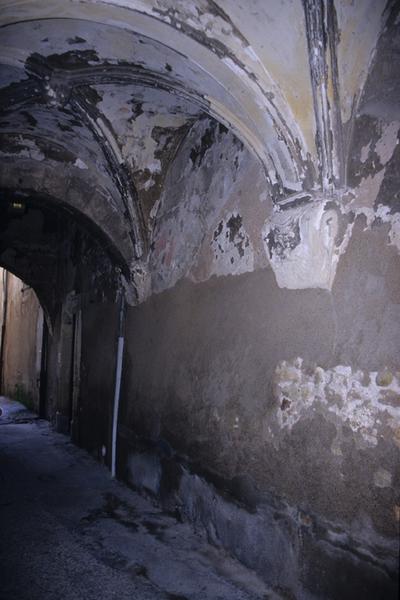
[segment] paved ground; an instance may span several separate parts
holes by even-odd
[[[111,480],[107,470],[69,442],[68,438],[52,431],[47,422],[36,418],[17,403],[0,397],[0,543],[0,600],[145,600],[149,599],[188,600],[248,600],[276,598],[255,575],[219,550],[211,546],[187,524],[179,522],[162,512],[150,502],[118,482]]]

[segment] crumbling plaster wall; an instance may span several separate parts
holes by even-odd
[[[370,132],[369,148],[381,154],[374,162],[377,176],[363,167],[369,152],[360,150],[356,123],[348,177],[355,186],[334,196],[298,195],[278,207],[257,162],[226,129],[206,119],[193,126],[169,170],[155,219],[150,258],[152,297],[128,313],[121,424],[124,432],[121,469],[136,486],[143,481],[133,455],[151,449],[166,463],[173,454],[192,473],[202,476],[264,518],[264,544],[273,543],[264,507],[283,500],[294,530],[287,536],[306,535],[292,558],[300,598],[312,592],[323,597],[374,597],[381,592],[394,599],[399,511],[400,388],[399,359],[400,329],[400,260],[396,234],[398,213],[383,208],[396,192],[398,122],[391,118],[389,124],[382,118]],[[217,510],[209,512],[201,490],[179,470],[173,475],[177,505],[208,528],[209,533],[269,577],[279,565],[258,560],[261,542],[242,537],[242,545],[226,533],[227,523]],[[151,490],[161,494],[166,483],[153,474]],[[323,565],[329,584],[318,583],[317,564]],[[320,248],[330,252],[327,264],[314,260]],[[337,568],[344,572],[342,583],[334,583]]]
[[[232,278],[225,276],[265,269],[274,284],[262,299],[266,304],[284,313],[285,304],[271,301],[272,289],[283,298],[301,297],[300,292],[285,292],[284,287],[279,288],[268,263],[268,250],[263,243],[263,220],[274,212],[259,173],[259,182],[251,168],[251,159],[241,146],[227,142],[226,153],[233,152],[237,160],[231,155],[229,161],[221,152],[222,141],[231,135],[204,121],[199,131],[193,132],[193,139],[199,141],[188,153],[187,164],[177,161],[176,172],[171,168],[173,189],[165,188],[165,204],[161,201],[158,224],[154,233],[152,261],[155,293],[174,286],[178,280],[184,277],[196,283],[212,278],[214,287],[226,285]],[[339,262],[339,270],[331,291],[307,290],[302,293],[325,299],[326,309],[321,315],[321,329],[308,325],[320,339],[314,351],[310,348],[314,361],[319,356],[321,362],[352,364],[355,368],[378,369],[385,364],[396,369],[398,332],[395,325],[398,314],[396,293],[398,249],[391,244],[388,236],[389,226],[381,224],[379,219],[368,228],[366,218],[361,215],[351,218],[352,235],[346,252]],[[203,158],[196,155],[206,134],[217,139],[214,147],[205,150]],[[290,354],[294,352],[283,336],[277,335]],[[298,330],[297,320],[288,318],[288,327]],[[198,173],[188,176],[196,161],[200,161]],[[220,169],[210,171],[217,155],[220,160]],[[374,307],[381,304],[382,308],[372,321]],[[182,191],[178,188],[177,170],[181,173]],[[174,193],[183,201],[174,205]],[[312,310],[306,307],[311,319],[316,318]],[[267,374],[277,361],[272,358]],[[243,313],[251,312],[243,302]],[[240,165],[245,164],[240,180]],[[379,339],[375,336],[378,330],[382,333]],[[372,293],[363,294],[363,287]],[[220,235],[223,245],[218,245]],[[257,275],[264,278],[262,270]]]
[[[1,20],[7,26],[4,35],[9,50],[6,62],[15,67],[40,48],[40,55],[51,56],[51,49],[58,54],[71,54],[71,45],[79,44],[72,53],[86,52],[91,57],[90,66],[106,62],[109,69],[113,66],[132,65],[130,76],[150,84],[155,72],[162,84],[175,93],[195,99],[208,112],[234,128],[240,138],[244,139],[266,165],[268,177],[280,188],[300,189],[299,176],[306,178],[311,161],[306,149],[302,150],[303,136],[286,102],[285,93],[275,82],[266,65],[261,62],[252,46],[252,42],[245,38],[227,12],[213,2],[173,3],[131,2],[126,7],[118,3],[57,3],[57,23],[51,22],[54,15],[43,1],[32,7],[22,2],[16,6],[5,5]],[[286,69],[297,73],[307,60],[301,2],[282,7],[287,16],[295,10],[300,19],[291,19],[300,50],[291,57],[301,62],[297,69],[287,61]],[[59,19],[65,20],[65,29],[70,27],[74,30],[65,40],[46,34],[46,30],[59,25]],[[25,23],[14,23],[18,20],[41,18],[47,13],[49,20],[38,23],[34,29]],[[30,43],[23,49],[19,47],[25,29]],[[257,22],[257,13],[251,13],[250,21]],[[270,139],[269,148],[265,148],[264,139]],[[286,18],[281,9],[279,17],[282,21]],[[277,58],[278,48],[270,52]],[[51,79],[47,86],[52,90],[53,78]],[[311,91],[309,87],[305,93],[309,99]],[[55,100],[59,96],[56,85]],[[132,54],[127,52],[127,48],[132,48]],[[261,33],[253,28],[258,37]],[[75,26],[70,19],[76,19]],[[157,41],[162,40],[161,48]]]
[[[239,140],[222,125],[213,120],[205,118],[194,124],[169,169],[155,215],[155,224],[152,235],[150,260],[151,290],[157,293],[172,286],[184,276],[194,281],[208,280],[212,275],[239,274],[267,264],[257,223],[271,212],[272,205],[268,195],[268,185],[259,164]]]
[[[169,447],[166,456],[188,457],[189,469],[215,483],[218,490],[227,490],[248,509],[263,511],[263,505],[270,503],[270,495],[284,500],[292,510],[299,510],[296,525],[303,519],[308,528],[309,547],[299,546],[299,560],[305,565],[300,571],[306,586],[327,597],[350,597],[355,590],[346,577],[336,596],[328,588],[318,589],[318,575],[305,576],[317,553],[332,583],[335,571],[347,562],[364,565],[369,575],[361,576],[362,566],[355,567],[353,583],[365,581],[359,592],[372,599],[385,586],[369,583],[369,576],[378,578],[388,570],[394,578],[398,553],[399,428],[400,424],[398,359],[399,336],[399,256],[396,248],[387,245],[387,226],[378,226],[366,232],[362,220],[356,226],[346,254],[341,259],[332,291],[318,289],[292,290],[278,288],[273,271],[269,267],[239,275],[213,276],[208,281],[195,283],[187,279],[129,311],[124,374],[122,427],[150,440],[158,453]],[[200,522],[216,529],[214,535],[269,579],[268,563],[254,561],[260,547],[253,539],[241,538],[242,544],[224,536],[225,526],[205,508]],[[177,504],[185,511],[194,497],[184,495],[179,483]],[[269,527],[264,527],[264,544],[271,543]],[[368,564],[367,556],[373,556],[374,567]],[[236,527],[228,510],[230,528]],[[188,512],[199,519],[198,510]],[[395,597],[395,591],[387,591],[388,597]],[[132,473],[133,484],[141,484]],[[129,466],[128,458],[121,472]],[[136,437],[130,433],[131,445]],[[335,554],[340,566],[332,559]]]

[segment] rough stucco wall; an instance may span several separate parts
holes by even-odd
[[[244,502],[259,505],[266,501],[271,493],[300,508],[314,524],[323,518],[332,539],[327,552],[353,551],[355,545],[363,547],[376,556],[383,555],[394,570],[397,547],[399,432],[399,388],[397,352],[400,340],[398,302],[387,302],[386,291],[399,291],[399,258],[389,251],[387,256],[381,252],[379,260],[391,263],[396,268],[397,284],[388,272],[376,282],[376,272],[363,251],[383,242],[386,232],[375,232],[363,244],[362,233],[355,237],[346,262],[342,264],[332,293],[320,290],[289,291],[278,289],[270,269],[233,277],[214,278],[203,284],[184,282],[130,311],[127,326],[126,368],[124,375],[126,414],[122,424],[153,440],[165,439],[179,454],[188,456],[196,468],[208,470],[229,481],[229,487],[245,481]],[[375,288],[375,295],[360,294],[368,280]],[[334,540],[337,531],[351,531],[351,538]],[[388,365],[391,374],[376,376],[384,365]]]
[[[387,507],[388,514],[376,513],[371,497],[380,490],[371,488],[364,509],[385,533],[395,532],[395,503],[399,399],[396,381],[376,387],[376,372],[386,365],[394,375],[398,365],[397,350],[400,341],[399,306],[394,296],[388,302],[388,295],[399,292],[399,258],[390,250],[376,254],[376,248],[385,236],[385,231],[373,231],[365,240],[360,232],[354,239],[346,261],[341,266],[332,294],[319,290],[287,291],[278,289],[270,269],[235,277],[213,278],[208,283],[194,285],[186,282],[130,312],[128,350],[132,355],[133,373],[124,373],[139,401],[130,403],[132,411],[141,413],[167,429],[175,444],[182,445],[205,464],[209,464],[231,476],[247,471],[247,464],[252,463],[252,472],[260,482],[296,500],[311,502],[315,510],[337,516],[356,515],[360,507],[360,496],[349,498],[346,491],[358,472],[360,487],[368,491],[373,478],[372,462],[389,461],[391,477],[391,501]],[[280,385],[286,378],[280,361],[294,362],[297,356],[305,360],[304,388],[317,365],[329,375],[340,364],[344,370],[341,387],[326,384],[322,399],[314,398],[309,406],[302,387],[290,390],[286,403],[272,384]],[[343,480],[338,472],[338,460],[349,466],[351,452],[360,450],[359,462],[349,470]],[[352,407],[347,394],[352,388],[352,378],[362,378],[363,394],[355,389],[356,407]],[[318,418],[315,403],[327,420],[312,428],[310,419]],[[367,478],[361,451],[372,454]],[[296,452],[291,431],[296,424],[300,453]],[[286,384],[302,379],[288,370]],[[304,461],[304,453],[308,447],[315,460]],[[360,292],[368,285],[376,291],[366,296]],[[315,434],[321,436],[321,447],[315,447]],[[348,455],[342,459],[341,443],[347,447]],[[379,262],[390,266],[379,271]],[[382,456],[378,451],[377,445],[382,445]],[[292,410],[297,416],[290,422]],[[343,429],[351,438],[344,439]],[[385,454],[385,446],[392,448]]]
[[[40,360],[43,319],[43,313],[35,293],[32,289],[27,287],[21,280],[9,273],[8,278],[8,301],[6,321],[6,330],[4,348],[3,388],[6,395],[19,400],[38,410],[39,392],[38,379],[40,375]]]

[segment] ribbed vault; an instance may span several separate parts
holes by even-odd
[[[309,0],[266,4],[258,0],[241,4],[230,0],[181,2],[153,0],[67,2],[40,0],[36,1],[1,2],[0,31],[1,91],[0,96],[1,188],[45,195],[66,203],[96,224],[123,258],[135,288],[147,269],[155,222],[169,166],[195,124],[208,117],[225,126],[246,147],[260,168],[270,204],[285,204],[288,198],[308,198],[319,203],[327,195],[338,201],[346,193],[348,161],[357,108],[378,40],[392,14],[383,2],[326,3]],[[361,10],[365,17],[362,28],[356,22]]]

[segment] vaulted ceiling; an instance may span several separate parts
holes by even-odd
[[[205,118],[214,119],[232,132],[254,156],[265,177],[265,185],[272,202],[278,203],[304,192],[338,194],[347,187],[351,143],[367,78],[379,52],[389,66],[388,50],[397,51],[389,33],[397,26],[398,3],[372,0],[335,1],[287,0],[268,2],[261,0],[12,0],[0,0],[0,186],[3,191],[44,198],[67,206],[77,215],[83,215],[106,235],[115,254],[128,269],[145,262],[150,247],[151,231],[169,164],[196,122]],[[397,103],[398,81],[391,77],[393,91],[386,104]],[[368,93],[372,98],[379,86],[369,79]]]

